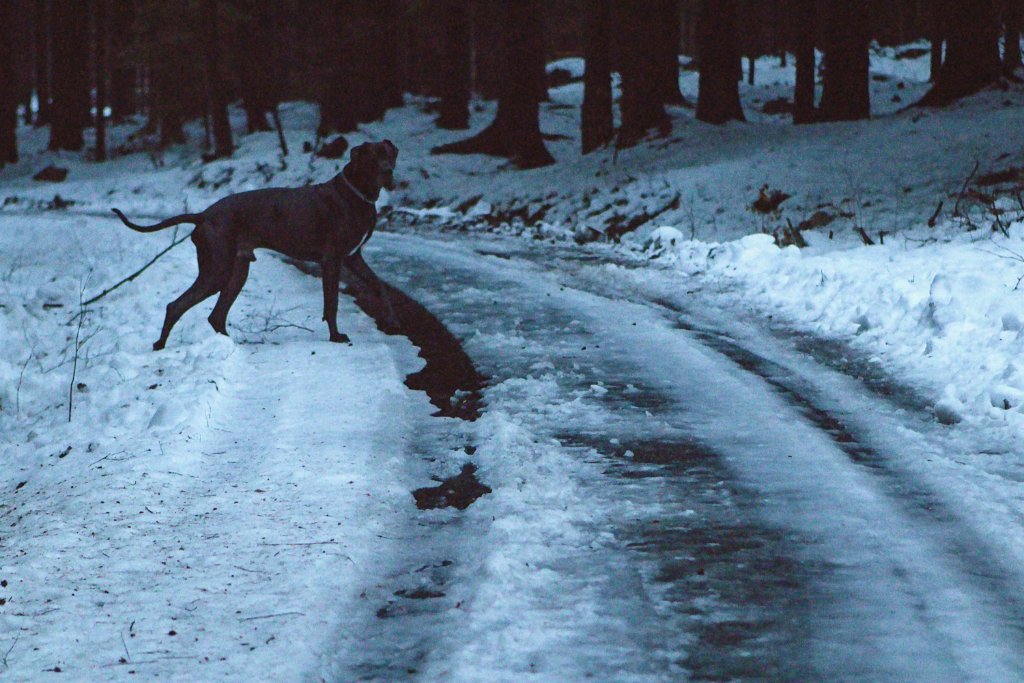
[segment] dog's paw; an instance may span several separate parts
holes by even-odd
[[[155,351],[159,351],[165,348],[165,343],[163,340],[159,340],[153,343],[152,348]]]
[[[351,345],[351,341],[347,334],[340,333],[332,333],[330,336],[330,341],[336,343],[343,343]]]

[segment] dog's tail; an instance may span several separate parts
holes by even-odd
[[[170,227],[184,223],[188,223],[197,224],[200,219],[200,214],[184,214],[170,218],[151,226],[145,226],[139,225],[128,220],[124,213],[114,207],[112,210],[126,226],[136,231],[145,233],[154,232]]]

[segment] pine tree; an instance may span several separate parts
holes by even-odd
[[[10,2],[4,1],[0,3],[0,166],[18,161],[16,132],[17,126],[17,101],[12,61],[13,57],[11,45],[11,14],[13,9]]]
[[[230,156],[234,149],[231,128],[227,110],[226,95],[221,72],[221,50],[217,11],[217,4],[215,0],[200,0],[200,18],[202,26],[202,39],[206,74],[207,94],[213,126],[214,148],[211,158],[221,158]]]
[[[503,4],[505,48],[504,77],[499,81],[498,108],[494,121],[484,131],[466,140],[439,146],[432,153],[470,154],[477,153],[509,157],[519,168],[532,168],[550,164],[555,161],[545,147],[539,127],[539,103],[538,80],[543,74],[543,60],[531,52],[538,48],[537,32],[541,31],[540,4],[537,0],[518,0]],[[539,67],[542,74],[536,73]]]
[[[1023,66],[1020,43],[1021,35],[1021,24],[1024,13],[1024,0],[1006,0],[1006,5],[1004,11],[1004,50],[1003,63],[1004,73],[1009,76],[1013,76],[1015,71]]]
[[[34,125],[38,127],[49,123],[50,95],[50,37],[49,4],[48,0],[35,0],[34,7],[34,38],[35,42],[34,59],[34,77],[37,102],[37,110]]]
[[[584,55],[585,59],[584,92],[581,115],[582,152],[585,154],[612,141],[614,136],[611,77],[611,57],[609,48],[612,10],[611,0],[592,0],[585,5],[584,30]]]
[[[815,99],[816,60],[815,47],[816,13],[815,0],[795,0],[793,9],[794,13],[796,72],[796,82],[794,95],[793,120],[795,124],[806,124],[816,120]]]
[[[667,134],[672,126],[664,108],[664,87],[659,87],[658,70],[652,67],[659,56],[658,50],[650,50],[650,38],[658,32],[658,17],[646,4],[638,2],[615,3],[613,20],[619,28],[619,69],[622,80],[622,92],[620,102],[621,125],[618,138],[618,146],[623,147],[634,145],[651,130],[657,130],[662,134]]]
[[[88,4],[80,0],[52,0],[51,7],[52,62],[51,107],[50,117],[51,127],[49,149],[79,151],[83,146],[83,127],[89,119],[89,101],[87,69],[88,60],[87,43],[83,38],[88,32]]]
[[[106,161],[107,157],[106,134],[106,109],[108,102],[107,71],[109,59],[108,46],[108,17],[109,13],[108,0],[93,0],[94,6],[94,29],[95,43],[94,48],[95,66],[95,161]]]
[[[975,93],[999,79],[1003,67],[999,52],[999,27],[996,0],[936,0],[943,15],[947,43],[946,58],[932,88],[918,103],[923,106],[942,106],[963,97]]]
[[[865,119],[870,117],[869,66],[869,56],[868,52],[870,37],[869,17],[862,3],[850,2],[829,2],[825,13],[827,38],[824,62],[824,79],[820,113],[820,120],[833,121]]]
[[[700,64],[699,91],[696,116],[699,120],[720,125],[730,120],[745,120],[740,102],[737,80],[738,71],[741,67],[736,41],[737,0],[704,0],[699,18],[699,54]]]
[[[449,129],[465,129],[469,127],[469,116],[471,61],[470,9],[468,0],[445,0],[439,5],[445,30],[443,53],[443,74],[441,80],[441,90],[440,110],[437,122],[438,127]]]

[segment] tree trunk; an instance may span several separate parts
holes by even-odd
[[[135,71],[131,52],[134,45],[134,32],[133,25],[135,13],[135,3],[131,1],[118,0],[113,3],[110,16],[111,28],[110,39],[113,59],[110,68],[111,79],[110,97],[111,119],[118,121],[136,113],[137,109],[135,98]]]
[[[468,0],[445,0],[440,8],[445,28],[443,55],[443,73],[441,81],[441,93],[440,110],[436,124],[442,129],[465,129],[469,127],[469,113],[471,66],[470,10]]]
[[[240,47],[242,53],[238,70],[243,105],[246,115],[248,133],[271,131],[268,117],[276,104],[276,98],[273,87],[277,65],[274,53],[274,39],[269,33],[276,24],[271,0],[251,0],[243,6],[247,10],[243,27],[244,34]]]
[[[999,52],[999,28],[996,0],[940,0],[939,11],[943,14],[947,43],[946,57],[933,87],[918,103],[923,106],[943,106],[963,97],[973,94],[999,79],[1002,72],[1002,64]]]
[[[585,154],[612,141],[614,137],[613,109],[611,79],[611,59],[609,45],[611,14],[611,0],[591,0],[585,5],[584,30],[584,56],[585,60],[584,91],[581,119],[582,152]]]
[[[77,0],[52,0],[51,9],[52,56],[51,133],[48,149],[79,151],[83,146],[83,126],[89,119],[89,92],[87,70],[88,57],[87,43],[82,37],[88,35],[88,20],[87,3]]]
[[[106,111],[108,97],[107,84],[107,73],[109,57],[108,48],[108,21],[109,9],[107,0],[93,0],[94,6],[95,70],[95,161],[107,161],[106,132]]]
[[[200,0],[200,17],[202,24],[202,30],[208,101],[213,125],[214,147],[212,158],[221,158],[230,156],[234,149],[224,87],[221,74],[221,56],[217,12],[217,4],[215,0]]]
[[[532,53],[540,46],[535,34],[541,30],[539,0],[518,0],[502,4],[501,8],[504,13],[505,45],[504,76],[499,80],[498,111],[492,124],[479,134],[463,141],[443,145],[434,149],[434,153],[478,153],[509,157],[519,168],[531,168],[552,164],[554,160],[545,147],[539,126],[539,107],[536,69],[543,66],[543,60]]]
[[[659,58],[658,52],[650,49],[651,36],[657,34],[659,17],[641,3],[629,2],[613,4],[615,12],[613,20],[619,27],[620,34],[619,49],[619,69],[622,80],[622,92],[620,102],[621,125],[618,140],[619,147],[632,146],[651,130],[656,129],[662,134],[667,134],[672,126],[663,106],[664,88],[659,86],[656,64]]]
[[[183,115],[182,104],[173,91],[173,80],[163,66],[154,66],[151,70],[151,82],[152,96],[154,101],[150,113],[150,123],[146,128],[159,129],[159,147],[163,149],[174,144],[183,144],[186,140],[182,126],[183,122]]]
[[[816,25],[816,0],[795,0],[794,5],[796,80],[794,96],[793,118],[794,124],[807,124],[816,120],[815,99],[816,62],[815,47]]]
[[[719,124],[732,120],[745,120],[739,97],[737,74],[743,73],[736,43],[737,0],[704,0],[701,6],[698,29],[699,33],[698,45],[700,62],[699,89],[696,117],[702,121]]]
[[[49,123],[50,95],[50,29],[48,0],[35,0],[34,14],[35,24],[35,57],[34,68],[35,86],[37,101],[37,110],[34,124],[38,127]]]
[[[656,69],[656,85],[663,104],[680,105],[687,103],[679,88],[679,56],[681,37],[681,20],[678,0],[654,0],[649,10],[657,22],[654,26],[656,33],[650,37],[652,50],[656,50],[658,54],[656,61],[650,68]]]
[[[1006,6],[1004,10],[1004,24],[1005,28],[1003,65],[1005,74],[1012,76],[1016,70],[1022,67],[1022,59],[1020,43],[1022,15],[1024,15],[1024,0],[1006,0]]]
[[[12,3],[4,1],[0,3],[0,168],[6,163],[14,163],[18,161],[16,133],[17,125],[17,102],[11,42],[11,22],[13,10]]]
[[[862,3],[848,2],[827,3],[826,17],[827,25],[827,47],[825,53],[823,92],[820,113],[820,120],[833,121],[865,119],[870,117],[869,66],[868,50],[870,37],[869,18]]]

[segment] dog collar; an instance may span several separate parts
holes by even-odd
[[[343,170],[340,174],[348,188],[360,199],[368,204],[375,206],[375,202],[369,199],[357,188],[354,185],[347,177]]]

